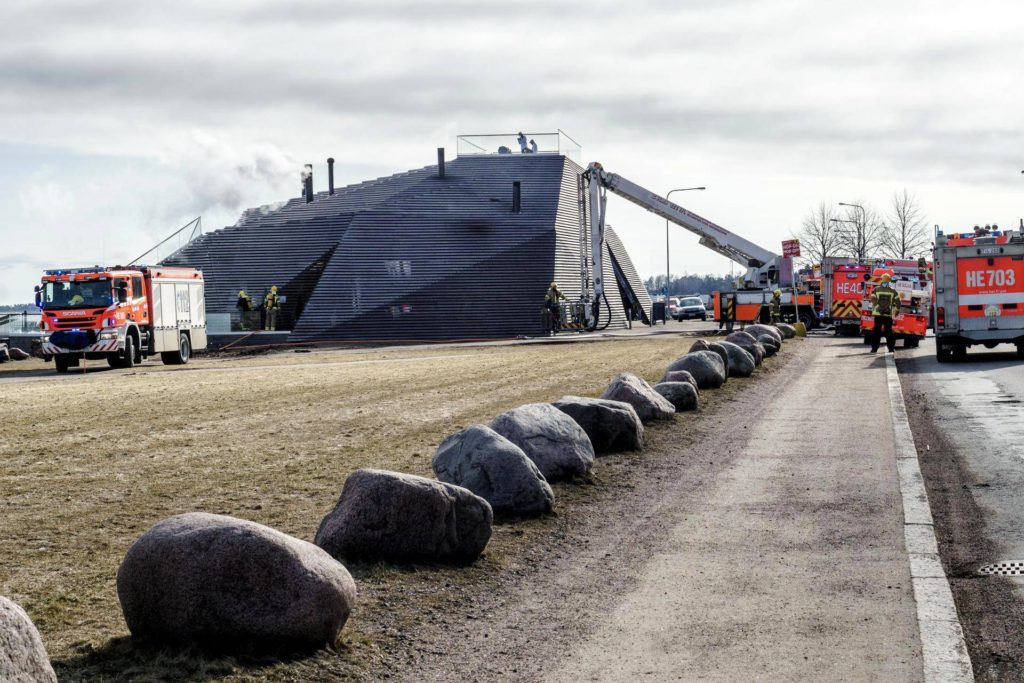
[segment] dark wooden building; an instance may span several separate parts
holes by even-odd
[[[277,328],[291,330],[290,340],[422,340],[503,338],[542,333],[542,302],[551,280],[557,281],[568,298],[578,297],[582,289],[581,249],[588,246],[580,219],[579,164],[560,154],[490,155],[459,157],[445,164],[443,176],[432,166],[312,195],[312,202],[300,197],[276,207],[246,210],[236,225],[203,235],[164,262],[203,268],[207,284],[207,309],[210,314],[234,312],[238,291],[243,288],[258,301],[273,284],[285,298]],[[606,230],[605,278],[608,302],[601,313],[612,329],[627,326],[627,311],[645,322],[652,303],[614,229]],[[513,206],[514,182],[519,184],[519,206]]]

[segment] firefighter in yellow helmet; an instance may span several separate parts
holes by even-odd
[[[266,295],[264,299],[265,323],[265,330],[270,331],[276,330],[276,322],[280,306],[280,298],[277,293],[278,289],[275,284]]]
[[[893,321],[898,316],[900,307],[900,296],[891,285],[891,275],[883,274],[881,278],[881,282],[874,290],[871,296],[872,306],[872,314],[874,322],[871,338],[871,353],[876,353],[881,341],[882,333],[886,335],[887,348],[891,352],[895,352],[895,335],[893,329]]]
[[[251,299],[244,289],[239,291],[236,306],[239,312],[239,326],[241,330],[248,330],[248,317],[253,308]]]
[[[560,306],[559,304],[560,300],[566,300],[566,298],[560,291],[556,282],[552,281],[546,294],[544,304],[549,314],[550,329],[548,334],[553,335],[557,334],[561,324]]]
[[[774,324],[779,324],[781,321],[781,299],[782,293],[780,289],[775,289],[769,307],[770,305],[771,323]]]

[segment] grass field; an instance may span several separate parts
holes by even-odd
[[[123,554],[140,534],[165,516],[196,510],[232,515],[265,524],[310,541],[322,517],[333,507],[345,477],[356,468],[371,466],[431,476],[430,460],[437,445],[449,433],[523,403],[552,400],[566,394],[598,395],[617,372],[630,371],[654,382],[671,360],[685,352],[694,339],[674,335],[576,344],[456,347],[410,350],[288,352],[241,358],[205,358],[181,369],[168,369],[151,362],[132,371],[105,371],[76,377],[0,383],[0,484],[4,509],[0,519],[0,592],[25,606],[39,628],[62,680],[96,680],[127,672],[138,680],[295,680],[357,676],[363,659],[374,656],[373,610],[359,608],[345,629],[345,649],[298,662],[248,668],[229,661],[137,652],[130,646],[116,596],[115,575]],[[416,581],[415,577],[378,567],[354,570],[358,582]],[[519,542],[512,533],[495,533],[487,561],[501,563],[502,544]],[[6,375],[31,374],[48,367],[32,359]],[[475,568],[460,573],[471,581]]]

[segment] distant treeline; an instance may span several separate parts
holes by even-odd
[[[31,303],[26,304],[12,305],[0,305],[0,313],[6,313],[27,311],[31,313],[37,311],[35,305]]]
[[[732,289],[732,278],[728,275],[721,276],[708,274],[703,275],[689,274],[678,276],[673,275],[668,281],[668,292],[670,296],[694,294],[711,294],[712,292]],[[667,279],[665,275],[659,275],[647,279],[644,283],[649,293],[653,296],[660,296]]]

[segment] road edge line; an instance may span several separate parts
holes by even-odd
[[[947,576],[941,563],[928,498],[919,464],[916,446],[910,426],[902,389],[893,354],[888,352],[885,357],[897,467],[904,514],[904,539],[909,561],[923,656],[924,679],[926,683],[974,682],[973,669]]]

